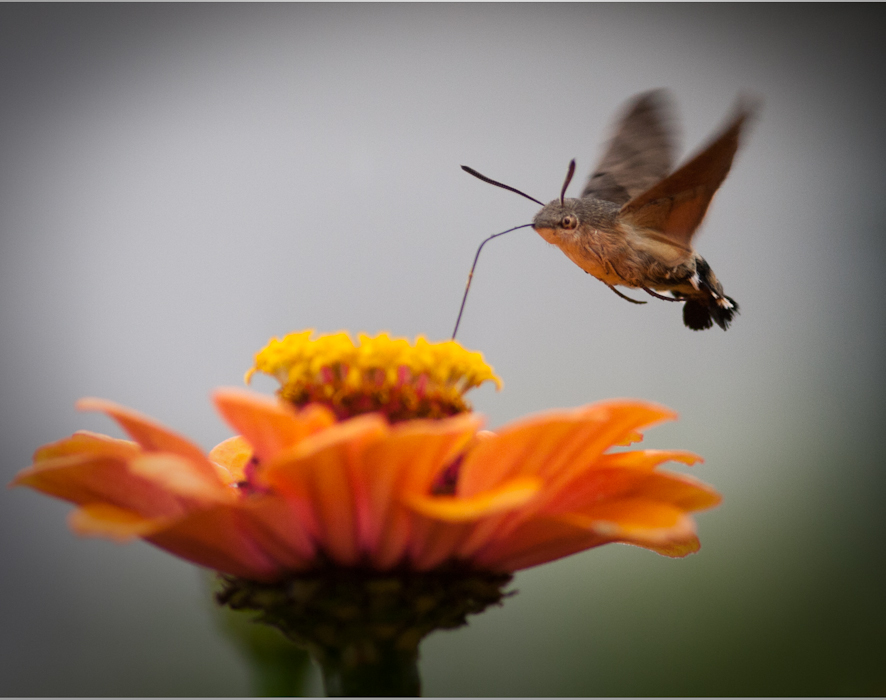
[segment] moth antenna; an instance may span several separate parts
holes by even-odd
[[[468,166],[462,165],[461,167],[464,171],[485,182],[518,194],[542,206],[545,204],[534,198],[515,188],[496,181],[481,174]]]
[[[573,177],[575,171],[576,165],[575,159],[572,159],[570,162],[565,180],[562,187],[560,195],[560,202],[561,206],[564,206],[564,201],[565,193]]]
[[[475,255],[472,266],[469,273],[465,290],[451,339],[455,340],[464,309],[474,273],[480,254],[484,245],[491,240],[497,237],[516,230],[532,226],[531,223],[514,227],[505,231],[490,236],[481,242]],[[472,174],[476,174],[466,167],[465,169]],[[482,176],[477,175],[481,179],[487,179]],[[500,185],[508,189],[513,189],[506,186]],[[498,183],[492,182],[492,184],[500,184]]]

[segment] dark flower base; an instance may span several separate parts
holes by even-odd
[[[474,571],[466,568],[454,567],[427,572],[404,571],[380,572],[366,569],[331,567],[295,576],[274,584],[260,583],[230,576],[221,576],[222,588],[216,595],[217,601],[236,610],[249,609],[260,613],[256,620],[276,627],[297,644],[308,649],[321,666],[328,695],[419,695],[420,686],[417,669],[418,645],[424,636],[437,629],[451,629],[467,624],[466,615],[480,612],[511,594],[501,590],[513,579],[511,574]]]

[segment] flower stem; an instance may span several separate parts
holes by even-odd
[[[256,654],[251,656],[252,665],[254,694],[258,697],[294,697],[306,695],[306,688],[311,670],[311,663],[308,653],[296,647],[286,639],[286,643],[290,648],[290,653],[273,655],[262,657]]]
[[[375,643],[362,645],[358,648],[351,646],[339,655],[325,654],[320,663],[326,695],[330,697],[355,696],[384,696],[417,697],[421,692],[417,650],[397,650],[392,643],[383,645]]]

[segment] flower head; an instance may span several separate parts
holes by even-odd
[[[273,341],[256,357],[256,368],[281,378],[283,401],[237,389],[219,389],[212,397],[222,417],[239,433],[205,455],[195,444],[144,416],[105,400],[82,399],[77,408],[102,411],[117,421],[135,442],[84,432],[37,450],[33,464],[13,481],[76,503],[70,526],[79,533],[123,540],[137,536],[201,565],[252,580],[271,581],[326,565],[425,571],[454,563],[485,571],[510,572],[610,542],[629,542],[671,556],[682,556],[699,548],[691,513],[719,503],[717,492],[687,476],[655,470],[667,460],[691,464],[699,458],[683,451],[640,450],[612,452],[610,448],[639,438],[639,430],[675,415],[666,409],[641,401],[610,401],[576,409],[553,411],[524,419],[493,433],[481,432],[481,418],[461,408],[461,392],[495,376],[477,353],[468,353],[455,343],[433,345],[420,338],[415,344],[383,335],[353,343],[344,333],[311,340],[309,331]],[[363,413],[370,405],[383,404],[385,396],[397,409]]]
[[[314,331],[307,330],[272,339],[256,356],[254,367],[246,373],[247,384],[256,371],[275,377],[281,384],[279,395],[298,407],[313,403],[328,406],[339,419],[372,412],[382,413],[392,422],[413,418],[439,418],[469,411],[471,406],[464,399],[465,392],[490,380],[500,389],[501,382],[479,352],[470,352],[454,341],[431,343],[420,335],[413,344],[404,338],[391,338],[386,332],[373,337],[361,333],[356,344],[345,331],[313,338]]]
[[[362,336],[355,345],[345,333],[313,339],[307,331],[273,341],[257,355],[255,369],[278,377],[282,386],[277,398],[237,389],[218,389],[212,396],[217,409],[236,434],[206,454],[192,442],[138,413],[101,399],[81,399],[78,409],[104,411],[130,435],[132,442],[84,431],[36,450],[33,463],[12,481],[77,504],[69,523],[77,533],[125,540],[140,537],[176,555],[227,575],[217,600],[232,607],[260,610],[262,618],[311,650],[323,668],[326,686],[337,694],[409,694],[417,690],[417,646],[430,630],[464,625],[465,616],[499,601],[512,572],[611,542],[634,544],[670,556],[684,556],[700,547],[690,513],[715,506],[721,498],[713,489],[688,476],[656,470],[664,462],[695,463],[699,457],[679,450],[611,450],[643,438],[640,431],[675,414],[645,401],[616,400],[531,416],[492,433],[481,430],[482,418],[469,411],[462,394],[485,381],[500,383],[478,353],[469,353],[457,344]]]

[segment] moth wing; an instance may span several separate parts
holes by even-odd
[[[655,90],[636,96],[627,106],[599,164],[589,178],[580,197],[592,197],[622,204],[647,190],[666,176],[673,167],[675,143],[671,102],[666,90]]]
[[[619,216],[635,226],[656,232],[666,239],[686,248],[690,247],[692,237],[700,224],[714,195],[727,175],[738,147],[742,129],[754,109],[749,103],[739,104],[736,115],[716,138],[698,154],[672,174],[629,201],[621,208]]]

